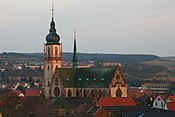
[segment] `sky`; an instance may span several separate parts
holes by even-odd
[[[73,34],[75,27],[77,31],[77,38],[78,52],[85,53],[102,53],[125,54],[152,54],[160,56],[175,56],[175,0],[0,0],[0,53],[5,52],[20,52],[24,53],[43,52],[44,45],[46,36],[49,32],[51,17],[51,12],[52,2],[55,3],[54,19],[56,23],[57,32],[60,36],[64,52],[73,52]]]

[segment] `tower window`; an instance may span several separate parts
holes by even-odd
[[[56,46],[55,49],[55,55],[58,55],[58,50]]]
[[[50,55],[50,47],[48,47],[48,55]]]

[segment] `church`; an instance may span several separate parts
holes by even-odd
[[[52,20],[51,20],[49,33],[46,37],[46,42],[44,45],[44,95],[46,99],[50,98],[59,97],[62,95],[67,98],[76,97],[83,98],[90,97],[94,97],[94,96],[99,98],[102,97],[126,97],[128,96],[127,91],[128,93],[128,86],[124,79],[124,78],[120,70],[120,66],[118,65],[115,67],[99,67],[83,68],[79,68],[78,65],[78,55],[77,51],[76,38],[74,37],[73,63],[73,68],[62,68],[62,45],[60,42],[60,37],[56,32],[55,23],[54,19],[53,14],[54,9],[52,7]]]

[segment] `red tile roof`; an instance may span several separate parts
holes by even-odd
[[[171,102],[175,102],[175,96],[169,96],[169,97],[171,101]]]
[[[153,97],[154,100],[158,98],[158,96],[165,102],[168,97],[167,95],[160,95]]]
[[[27,90],[25,96],[40,96],[41,92],[41,90]]]
[[[165,102],[167,98],[167,95],[160,95],[161,99],[162,98]]]
[[[167,102],[167,106],[168,110],[173,111],[175,111],[175,102]]]
[[[98,103],[99,106],[136,106],[136,103],[135,102],[132,98],[128,97],[104,97],[100,98],[100,99]]]

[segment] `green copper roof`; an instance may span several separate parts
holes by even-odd
[[[52,17],[52,20],[50,24],[50,28],[49,33],[46,37],[47,44],[59,44],[60,38],[60,37],[56,32],[55,25],[55,23]]]
[[[74,39],[74,46],[73,59],[73,68],[75,71],[78,67],[78,63],[77,50],[76,43],[76,39]]]
[[[72,68],[59,68],[55,71],[58,72],[60,75],[61,81],[65,87],[80,87],[84,88],[88,87],[89,88],[93,88],[97,87],[104,88],[108,87],[110,83],[115,72],[115,67],[111,68],[78,68],[75,70]]]

